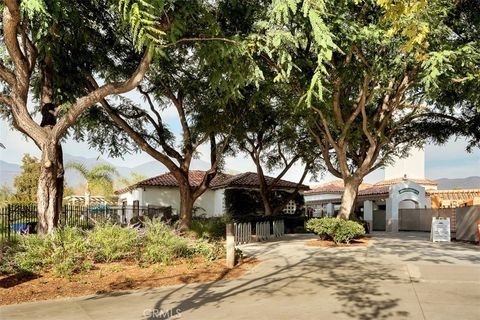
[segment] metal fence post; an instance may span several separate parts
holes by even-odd
[[[7,206],[7,237],[9,241],[11,238],[10,234],[11,232],[11,206],[9,203]]]

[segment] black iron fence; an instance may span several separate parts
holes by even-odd
[[[152,218],[159,218],[165,220],[171,219],[172,211],[172,207],[146,206],[113,206],[103,205],[92,207],[73,205],[64,205],[59,217],[59,226],[72,226],[88,229],[99,223],[109,222],[126,226],[133,224],[145,217]],[[9,204],[0,208],[0,242],[11,239],[19,235],[37,233],[38,217],[37,206],[34,204]]]

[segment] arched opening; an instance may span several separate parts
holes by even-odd
[[[399,202],[399,209],[417,209],[420,207],[418,202],[416,200],[410,199],[406,199]]]

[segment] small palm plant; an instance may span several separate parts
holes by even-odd
[[[85,187],[85,206],[89,206],[90,204],[91,191],[92,187],[99,186],[112,186],[113,184],[114,176],[118,176],[117,170],[112,166],[105,164],[99,165],[89,169],[83,164],[78,162],[70,162],[64,167],[67,169],[75,170],[86,180]]]

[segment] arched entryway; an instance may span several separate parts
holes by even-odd
[[[403,181],[401,183],[391,186],[389,192],[389,198],[387,199],[386,210],[386,230],[392,232],[397,232],[399,229],[399,209],[405,209],[426,208],[427,203],[425,193],[425,188],[415,182],[409,181]]]

